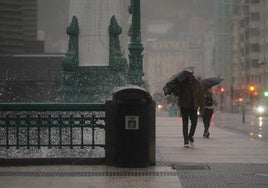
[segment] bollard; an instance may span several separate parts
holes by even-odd
[[[245,124],[245,105],[243,103],[242,108],[242,123]]]

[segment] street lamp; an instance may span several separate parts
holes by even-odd
[[[250,92],[252,92],[256,89],[255,88],[252,84],[249,88]]]
[[[140,5],[140,0],[131,0],[130,11],[129,11],[132,16],[132,22],[130,34],[131,36],[130,43],[128,47],[129,51],[129,63],[128,78],[128,82],[131,84],[140,86],[144,84],[143,79],[142,81],[143,71],[143,64],[142,57],[143,59],[142,53],[144,48],[141,42],[141,26]]]
[[[266,62],[267,64],[265,57],[264,57],[263,61],[260,62],[260,65],[263,65],[263,74],[262,78],[263,80],[262,79],[263,88],[266,89],[266,71],[267,73]]]

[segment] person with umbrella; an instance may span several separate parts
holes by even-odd
[[[183,128],[184,146],[185,147],[187,148],[194,145],[194,136],[197,124],[198,117],[197,112],[199,106],[200,110],[201,115],[202,114],[204,110],[204,94],[203,89],[199,81],[194,77],[193,72],[194,74],[192,66],[187,68],[183,70],[185,77],[184,79],[177,83],[176,88],[173,94],[174,94],[179,97],[178,98],[178,105],[180,108],[182,119]],[[191,122],[190,133],[188,129],[189,120],[189,118]]]
[[[211,121],[212,116],[214,112],[214,109],[215,107],[218,103],[210,87],[205,90],[205,106],[203,116],[204,131],[203,136],[205,138],[209,138],[210,134],[209,129]]]
[[[201,80],[201,84],[204,89],[205,93],[205,107],[203,115],[203,119],[204,129],[203,137],[208,138],[209,138],[210,134],[209,129],[211,121],[212,116],[214,112],[215,107],[218,103],[215,96],[212,91],[211,88],[216,85],[220,83],[223,79],[214,77],[209,77],[211,78],[208,78]]]

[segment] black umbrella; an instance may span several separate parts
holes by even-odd
[[[211,77],[209,78],[208,78],[201,80],[201,84],[205,90],[214,86],[218,84],[225,79],[215,77]]]
[[[163,88],[164,94],[166,95],[170,95],[170,94],[174,93],[175,90],[180,83],[187,78],[189,74],[193,74],[190,72],[185,70],[183,71],[178,73],[172,76],[167,82]]]

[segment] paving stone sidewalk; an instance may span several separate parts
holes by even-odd
[[[268,143],[262,140],[252,139],[248,135],[244,134],[224,128],[223,123],[229,123],[222,121],[222,116],[225,116],[229,114],[217,112],[212,121],[211,133],[211,137],[208,139],[202,137],[203,129],[202,119],[199,120],[195,136],[195,147],[187,148],[183,148],[183,143],[181,119],[177,117],[166,117],[162,116],[157,123],[157,151],[159,151],[158,160],[159,164],[171,165],[177,171],[182,187],[240,187],[268,187]],[[236,122],[232,121],[232,123],[241,123],[238,121]]]
[[[201,187],[209,188],[220,187],[268,187],[268,144],[261,140],[252,140],[246,135],[231,131],[217,126],[217,116],[225,114],[216,114],[211,131],[211,137],[208,139],[202,137],[203,126],[201,122],[198,123],[195,139],[196,147],[184,148],[183,145],[181,118],[177,117],[168,117],[165,115],[156,117],[156,153],[157,165],[146,168],[119,168],[111,166],[101,165],[80,165],[44,166],[18,166],[0,167],[0,187],[3,188],[26,188],[30,187],[45,188],[74,188],[103,188],[107,187],[111,188],[130,187],[158,188]]]

